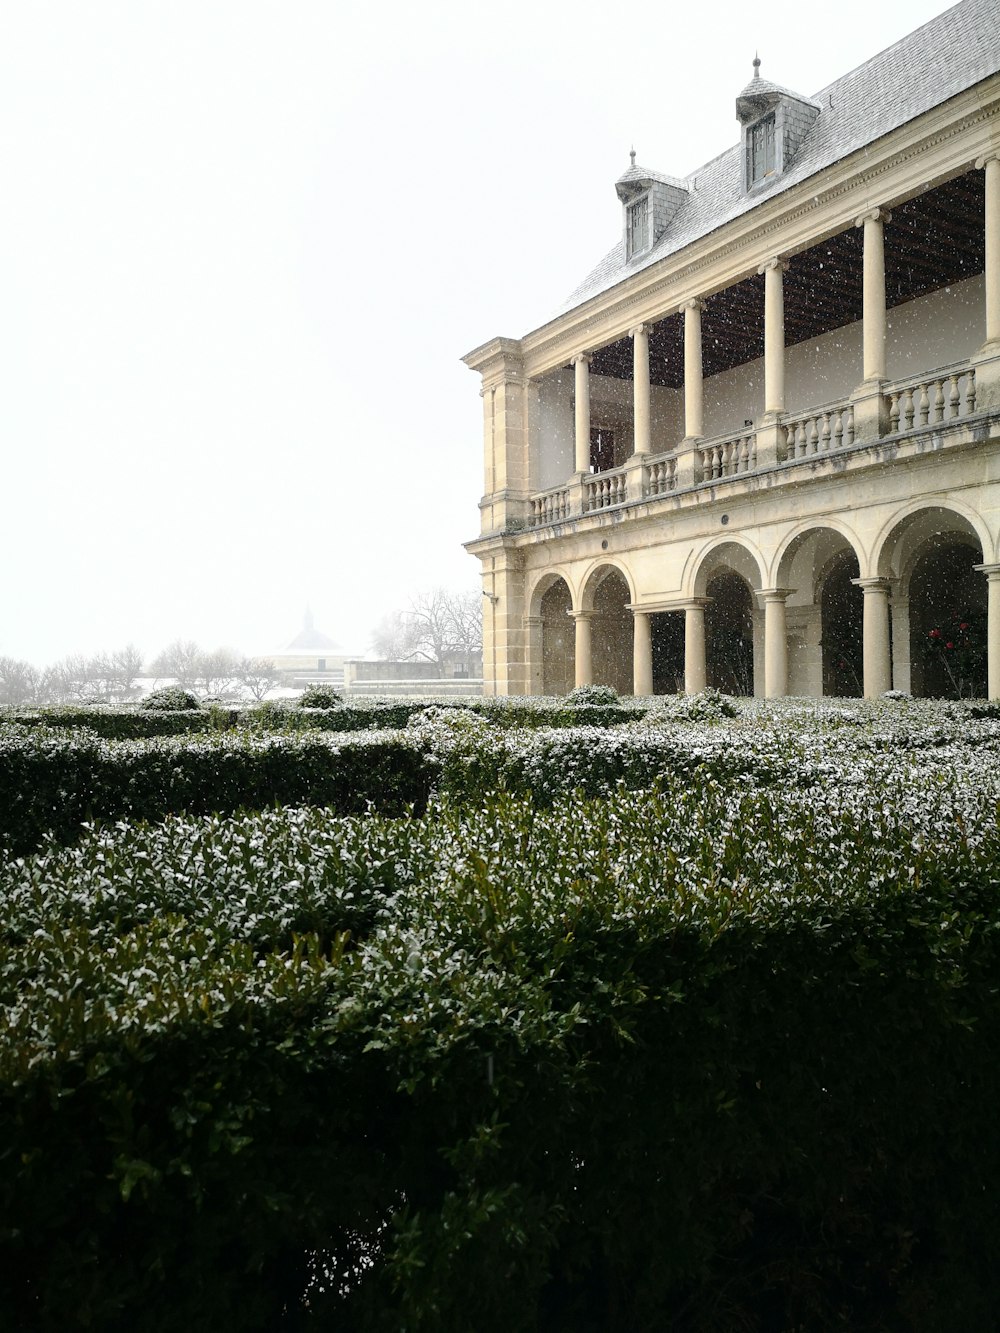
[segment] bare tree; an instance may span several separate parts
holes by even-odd
[[[40,678],[40,673],[28,662],[4,656],[0,658],[0,706],[21,707],[38,701]]]
[[[237,680],[240,686],[245,689],[256,702],[260,702],[270,691],[281,682],[282,674],[269,659],[255,658],[241,658],[237,665]]]
[[[194,641],[178,639],[162,650],[150,665],[150,674],[160,679],[171,679],[184,688],[193,689],[196,683],[202,650]]]
[[[232,649],[221,647],[212,651],[199,654],[195,669],[195,688],[205,695],[224,697],[231,696],[235,693],[240,671],[240,659]]]
[[[442,667],[450,660],[458,658],[468,664],[482,651],[482,610],[480,594],[465,591],[456,592],[438,588],[415,595],[408,608],[383,619],[373,637],[373,647],[380,657],[391,660],[406,660],[420,658]]]

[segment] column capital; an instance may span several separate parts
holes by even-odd
[[[571,363],[575,366],[578,364],[585,364],[589,367],[592,360],[593,354],[589,352],[579,352],[572,357]]]
[[[703,298],[697,297],[683,302],[679,309],[685,311],[692,310],[704,311],[706,304]]]
[[[768,271],[777,271],[783,274],[788,271],[790,265],[788,260],[778,256],[774,256],[761,264],[758,268],[758,275],[764,274]]]
[[[593,610],[580,610],[570,609],[566,613],[576,621],[591,621],[595,613]]]
[[[690,598],[678,604],[678,609],[688,610],[703,609],[712,603],[714,599],[706,596]]]
[[[649,615],[653,613],[650,609],[638,605],[634,603],[626,603],[626,609],[630,611],[635,615]]]
[[[1000,148],[989,150],[975,160],[975,169],[982,170],[991,162],[996,162],[1000,161]]]
[[[763,598],[765,603],[770,602],[783,602],[797,590],[789,587],[772,587],[770,588],[763,588],[756,590],[759,597]]]
[[[646,322],[636,325],[629,329],[629,336],[634,339],[638,336],[644,334],[648,336],[654,327],[651,323]]]
[[[888,223],[891,219],[892,215],[890,211],[883,207],[879,206],[871,209],[860,215],[855,219],[855,227],[862,227],[867,221],[875,222]]]
[[[973,566],[974,571],[984,573],[990,582],[994,582],[1000,579],[1000,563],[984,563]]]
[[[869,577],[849,580],[853,586],[860,587],[865,595],[874,594],[881,594],[888,596],[891,592],[893,580],[885,577]]]

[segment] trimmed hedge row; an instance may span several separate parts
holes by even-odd
[[[585,803],[562,797],[545,810],[509,795],[465,811],[446,803],[417,820],[331,819],[316,810],[107,830],[7,869],[0,890],[0,1305],[13,1327],[43,1333],[73,1327],[176,1333],[291,1328],[451,1330],[820,1329],[993,1330],[1000,1296],[1000,1142],[994,1128],[1000,1085],[1000,763],[983,747],[957,776],[934,771],[921,752],[875,756],[866,784],[851,782],[847,759],[809,792],[665,779],[661,790]]]
[[[302,708],[293,702],[269,701],[248,708],[215,704],[194,710],[166,711],[94,706],[37,708],[26,710],[0,709],[0,725],[90,732],[106,739],[127,740],[243,729],[253,732],[350,731],[401,729],[428,708],[470,711],[504,727],[614,726],[633,720],[644,711],[643,706],[626,703],[610,705],[567,704],[560,700],[521,699],[471,700],[434,702],[430,700],[373,701],[334,708]]]
[[[410,803],[421,809],[434,789],[474,804],[501,790],[529,794],[542,803],[575,791],[594,796],[610,793],[619,782],[637,791],[668,775],[785,788],[821,786],[833,770],[850,783],[866,783],[884,755],[926,752],[929,764],[969,766],[974,751],[1000,748],[1000,720],[949,708],[869,706],[852,709],[752,709],[709,725],[689,721],[690,700],[638,715],[629,726],[516,728],[499,712],[430,707],[412,716],[406,731],[331,735],[312,729],[296,732],[232,732],[141,741],[104,741],[88,733],[0,727],[0,849],[17,856],[33,850],[48,833],[60,841],[72,841],[83,823],[127,818],[162,819],[167,813],[227,811],[309,802],[345,813],[372,805],[380,811],[397,811]]]
[[[80,733],[64,736],[48,732],[0,728],[0,847],[9,855],[25,855],[49,836],[58,841],[73,841],[85,823],[133,819],[159,820],[171,813],[227,812],[309,802],[346,814],[372,807],[386,813],[400,813],[410,806],[423,809],[438,773],[437,765],[414,738],[398,733],[368,733],[336,739],[317,734],[252,737],[236,733],[135,741],[107,741]]]

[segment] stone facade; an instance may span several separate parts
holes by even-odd
[[[892,687],[914,693],[1000,692],[1000,31],[987,0],[967,0],[811,99],[755,78],[738,101],[796,118],[800,142],[787,144],[771,177],[746,189],[745,140],[692,176],[676,212],[643,257],[620,252],[601,263],[560,316],[521,339],[493,339],[464,358],[483,378],[485,476],[481,536],[467,545],[483,565],[485,692],[499,694],[557,693],[594,680],[640,695],[713,685],[756,695],[878,694]],[[642,183],[672,180],[633,165],[618,182],[624,209]],[[932,90],[913,81],[930,51],[937,74]]]

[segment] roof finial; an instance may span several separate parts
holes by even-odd
[[[634,167],[636,158],[636,151],[633,146],[630,150],[630,156],[631,166]]]
[[[759,57],[759,53],[755,52],[755,56],[753,61],[754,75],[753,74],[754,79],[758,79],[760,77],[759,73],[761,62]]]

